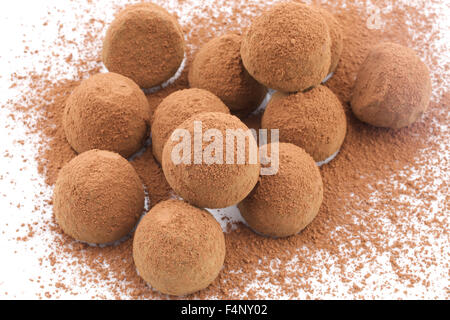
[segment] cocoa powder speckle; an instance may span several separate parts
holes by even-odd
[[[316,219],[301,234],[284,239],[272,239],[259,236],[242,224],[229,224],[225,237],[227,251],[224,268],[212,286],[187,298],[280,298],[303,299],[334,298],[448,298],[449,242],[449,143],[449,58],[439,41],[445,35],[446,29],[433,28],[440,19],[439,1],[420,1],[413,7],[404,2],[339,0],[322,6],[332,12],[343,28],[344,44],[341,59],[334,75],[325,85],[337,95],[346,110],[347,122],[347,136],[337,158],[320,168],[324,187],[324,200]],[[66,140],[62,126],[62,115],[66,99],[81,80],[104,69],[101,63],[101,43],[108,24],[122,6],[109,3],[103,7],[100,3],[71,1],[66,10],[76,12],[76,18],[69,18],[64,10],[54,11],[55,19],[46,17],[41,27],[55,29],[55,39],[46,51],[29,40],[30,35],[23,35],[24,45],[29,47],[24,54],[25,59],[37,59],[42,67],[27,66],[8,76],[14,97],[2,106],[11,121],[4,125],[7,130],[23,124],[27,132],[26,137],[9,137],[37,150],[35,162],[45,181],[36,192],[32,207],[21,201],[20,210],[27,211],[25,225],[14,237],[27,237],[26,241],[13,246],[17,256],[33,240],[46,245],[35,264],[45,275],[43,279],[34,278],[38,297],[45,299],[64,297],[159,299],[169,298],[152,290],[137,275],[132,257],[132,242],[130,238],[114,246],[95,247],[77,242],[62,233],[52,217],[51,189],[62,166],[76,156]],[[349,104],[356,75],[369,50],[375,43],[389,41],[413,48],[428,66],[431,72],[433,95],[429,109],[420,120],[407,128],[394,131],[372,127],[357,120],[351,112]],[[272,5],[272,1],[209,1],[199,4],[184,1],[177,5],[154,1],[179,17],[187,41],[187,71],[194,52],[211,38],[249,26],[251,20]],[[150,198],[150,206],[170,197],[171,191],[159,166],[152,157],[151,144],[131,161],[143,181]],[[164,97],[175,90],[187,87],[185,70],[177,81],[154,93],[148,94],[149,105],[155,108]],[[16,192],[17,186],[10,186],[11,176],[6,169],[0,182],[9,186],[2,193]],[[387,3],[393,5],[374,18],[371,7],[385,8]],[[30,233],[28,219],[39,219]],[[258,116],[252,115],[249,121],[258,126]],[[2,151],[2,161],[11,162],[6,152]],[[8,289],[8,297],[20,294]],[[17,229],[16,225],[10,224],[9,228]]]

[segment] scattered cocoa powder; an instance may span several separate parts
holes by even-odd
[[[370,1],[381,8],[393,3],[393,10],[381,14],[385,29],[367,29],[369,1],[340,0],[323,5],[334,14],[343,28],[344,46],[340,63],[335,74],[326,84],[340,99],[346,110],[349,125],[346,140],[337,158],[321,167],[324,189],[324,202],[315,221],[297,236],[276,240],[259,236],[243,225],[230,225],[225,237],[227,252],[224,268],[213,285],[189,298],[369,298],[448,297],[448,288],[442,280],[448,277],[448,261],[449,224],[448,159],[449,133],[445,126],[449,121],[448,62],[436,48],[433,39],[441,35],[433,26],[437,18],[432,6],[441,3],[436,1],[420,1],[416,7],[383,1]],[[356,74],[370,47],[380,41],[392,41],[414,48],[430,67],[434,90],[433,101],[424,117],[408,128],[395,131],[368,126],[357,120],[350,111],[349,103]],[[50,234],[54,237],[47,256],[40,259],[41,265],[53,271],[55,287],[41,284],[42,298],[57,297],[67,293],[74,297],[93,285],[103,288],[92,297],[152,299],[168,298],[149,289],[137,275],[133,261],[131,239],[115,246],[100,248],[78,243],[63,234],[53,221],[48,221],[35,235]],[[18,85],[25,83],[29,86],[23,99],[11,102],[15,110],[11,117],[30,125],[30,135],[38,134],[42,137],[37,162],[49,185],[54,185],[59,169],[75,155],[65,139],[61,124],[62,112],[67,97],[81,79],[100,70],[100,42],[105,23],[97,18],[96,23],[77,26],[78,32],[84,32],[84,40],[76,46],[84,59],[72,58],[72,64],[79,70],[75,80],[55,80],[49,77],[49,71],[12,75],[12,81]],[[188,35],[189,46],[197,48],[218,34],[238,30],[272,4],[236,0],[232,2],[217,1],[198,15],[191,11],[192,19],[183,25],[184,30],[192,30]],[[151,149],[147,149],[132,162],[147,187],[153,205],[170,196],[170,190],[159,167],[153,159]],[[187,86],[185,71],[175,83],[148,97],[150,101],[157,101],[172,91]],[[60,32],[55,47],[55,56],[59,55],[59,48],[73,44]],[[68,273],[78,274],[76,283]],[[52,69],[53,58],[45,61]],[[226,3],[230,11],[219,10]],[[435,241],[442,241],[444,245],[436,247]],[[254,125],[258,116],[249,118]],[[35,124],[31,115],[39,115]],[[92,13],[89,8],[84,15]],[[45,206],[36,211],[47,210]]]

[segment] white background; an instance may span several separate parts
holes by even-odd
[[[16,236],[25,236],[27,228],[21,225],[36,222],[38,226],[43,225],[51,218],[51,209],[35,212],[34,207],[41,204],[43,200],[50,198],[51,190],[43,183],[43,177],[38,174],[34,159],[37,153],[37,137],[33,138],[25,134],[27,129],[18,121],[9,116],[10,112],[6,101],[21,94],[21,88],[10,89],[10,75],[15,72],[23,73],[27,70],[38,70],[46,64],[40,63],[39,54],[32,57],[23,54],[25,45],[38,49],[45,55],[46,48],[53,43],[57,34],[57,25],[42,26],[43,21],[56,21],[65,19],[68,29],[77,24],[77,8],[87,7],[85,1],[80,1],[79,6],[75,1],[47,0],[15,0],[13,1],[0,1],[0,26],[1,34],[0,57],[0,104],[5,107],[0,108],[0,219],[0,298],[36,298],[38,293],[42,294],[39,284],[29,280],[41,277],[43,284],[51,284],[53,277],[45,261],[41,266],[38,259],[48,254],[51,249],[51,236],[41,231],[27,242],[15,241]],[[115,9],[110,1],[96,1],[94,13],[110,22]],[[446,297],[448,279],[434,279],[437,284],[430,296]],[[102,288],[80,288],[80,296],[74,297],[61,295],[64,298],[88,298],[93,294],[99,292]],[[440,27],[448,31],[450,19],[443,19]],[[448,243],[436,244],[438,251],[442,246],[448,254]],[[175,1],[166,1],[164,7],[175,7]],[[443,270],[436,270],[436,277],[447,273]],[[64,15],[57,13],[56,8],[66,9]],[[55,69],[62,65],[64,61],[55,61]],[[73,73],[67,68],[64,72],[68,78]],[[16,142],[24,139],[24,145]],[[449,62],[447,54],[443,61]],[[448,18],[448,11],[442,15]],[[41,192],[45,193],[40,196],[35,196]],[[126,1],[115,1],[121,3],[126,3]],[[389,298],[388,292],[384,297]]]

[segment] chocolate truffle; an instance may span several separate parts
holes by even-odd
[[[176,91],[165,98],[156,109],[153,119],[152,130],[152,143],[153,153],[157,161],[161,164],[162,158],[162,152],[165,144],[168,139],[177,126],[196,114],[204,112],[220,112],[230,114],[228,107],[216,96],[207,90],[193,88]]]
[[[293,94],[289,95],[281,93],[274,94],[265,111],[262,120],[262,128],[267,129],[280,129],[280,142],[285,142],[292,143],[302,148],[312,156],[317,163],[327,159],[339,150],[345,138],[347,125],[345,113],[342,105],[339,100],[330,89],[321,85],[306,92]]]
[[[248,197],[241,202],[238,206],[244,219],[253,230],[264,235],[276,237],[284,237],[297,234],[313,221],[319,211],[323,198],[323,185],[319,169],[313,159],[301,148],[289,143],[278,143],[279,171],[274,175],[263,175],[255,188]],[[272,158],[276,155],[275,143],[261,147],[267,148]]]
[[[54,211],[57,222],[66,234],[80,241],[95,244],[104,244],[118,240],[125,236],[133,229],[144,209],[145,194],[142,183],[136,172],[129,162],[116,153],[98,150],[91,150],[79,155],[63,167],[59,173],[54,192]]]
[[[241,116],[245,116],[255,110],[261,103],[264,99],[267,93],[267,89],[250,76],[243,66],[240,53],[241,41],[241,36],[236,34],[229,34],[214,39],[203,46],[197,53],[189,71],[189,83],[191,87],[201,88],[210,91],[219,97],[230,109],[234,113]]]
[[[183,32],[176,19],[163,8],[155,4],[149,3],[145,3],[129,6],[120,12],[107,31],[103,46],[103,62],[109,71],[119,73],[132,79],[143,88],[150,88],[162,84],[173,76],[180,66],[184,58],[185,45]]]
[[[225,256],[225,240],[221,227],[211,214],[205,210],[194,207],[183,201],[175,200],[168,200],[158,204],[142,219],[135,233],[133,245],[133,256],[139,275],[155,289],[165,294],[180,296],[190,294],[208,287],[217,277],[223,265]]]
[[[318,12],[307,5],[296,3],[282,3],[276,5],[259,17],[254,20],[243,37],[241,49],[242,60],[245,67],[256,80],[270,88],[285,92],[293,92],[302,91],[320,84],[327,75],[330,68],[331,58],[331,41],[327,24]]]
[[[416,121],[427,109],[431,95],[431,82],[429,70],[412,49],[393,43],[382,43],[372,49],[363,63],[358,73],[353,92],[351,103],[352,109],[357,118],[362,121],[378,127],[384,127],[397,129],[408,126]]]
[[[116,152],[127,158],[141,149],[149,134],[150,123],[149,116],[149,106],[145,95],[133,81],[121,75],[113,73],[96,74],[81,83],[73,92],[67,100],[63,116],[63,125],[67,140],[75,151],[79,153],[93,149],[107,150]]]
[[[194,205],[205,208],[223,208],[237,204],[249,194],[258,181],[260,167],[257,144],[251,132],[237,117],[222,113],[201,113],[194,116],[182,123],[167,142],[163,150],[162,167],[166,178],[169,184],[178,195]],[[194,130],[199,131],[198,124],[201,124],[200,136],[194,134]],[[185,134],[176,136],[176,132]],[[202,143],[201,139],[207,141]]]
[[[329,74],[335,71],[339,62],[342,53],[343,47],[343,32],[342,27],[332,13],[325,9],[319,7],[315,7],[324,19],[328,26],[331,42],[331,64],[330,68],[328,72]]]

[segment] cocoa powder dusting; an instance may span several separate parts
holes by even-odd
[[[347,135],[337,158],[320,168],[324,188],[323,203],[315,220],[298,235],[282,239],[265,238],[256,234],[243,224],[229,224],[225,236],[227,250],[224,267],[218,278],[206,289],[187,297],[228,299],[275,298],[310,299],[323,298],[394,298],[435,297],[448,298],[449,242],[448,133],[450,94],[448,90],[449,60],[443,61],[431,39],[441,36],[433,27],[437,17],[432,5],[439,5],[437,1],[419,1],[416,8],[392,1],[372,1],[338,0],[331,5],[313,1],[333,13],[343,28],[344,44],[341,59],[334,75],[325,85],[336,94],[345,108],[347,119]],[[66,99],[81,80],[104,69],[101,64],[101,42],[108,24],[97,16],[99,8],[88,0],[84,14],[94,19],[73,27],[82,37],[81,43],[69,38],[61,31],[47,60],[43,55],[44,70],[11,75],[11,83],[23,90],[22,98],[9,101],[10,117],[27,124],[29,137],[38,136],[36,161],[47,185],[53,189],[60,168],[76,155],[65,139],[62,117]],[[50,238],[47,254],[40,259],[40,265],[53,273],[51,284],[43,283],[39,277],[30,281],[41,287],[41,298],[53,298],[91,294],[93,298],[165,299],[170,298],[152,290],[138,276],[133,262],[131,237],[113,246],[95,247],[77,242],[62,233],[52,217],[40,225],[26,225],[18,231],[18,236]],[[409,127],[395,131],[372,127],[361,122],[353,116],[349,104],[355,77],[370,48],[381,41],[390,41],[413,48],[429,67],[432,79],[433,97],[429,108],[421,119]],[[199,5],[200,10],[185,10],[190,2],[180,2],[180,6],[171,7],[162,1],[154,1],[173,13],[190,15],[179,22],[186,35],[187,59],[185,69],[177,80],[158,91],[147,95],[152,113],[161,100],[173,91],[187,87],[187,70],[195,52],[211,38],[233,31],[240,31],[274,2],[235,1],[213,1],[210,6]],[[149,195],[150,207],[171,197],[171,190],[147,143],[146,149],[131,160]],[[51,76],[53,61],[63,47],[71,47],[73,54],[62,59],[76,71],[74,76],[63,67],[57,77]],[[35,214],[51,213],[53,203],[47,193],[37,191]],[[370,28],[369,2],[382,8],[391,3],[392,8],[381,13],[380,28]],[[257,126],[261,114],[249,116],[249,127]],[[27,54],[34,56],[39,54],[30,49]],[[445,244],[436,247],[436,240]]]

